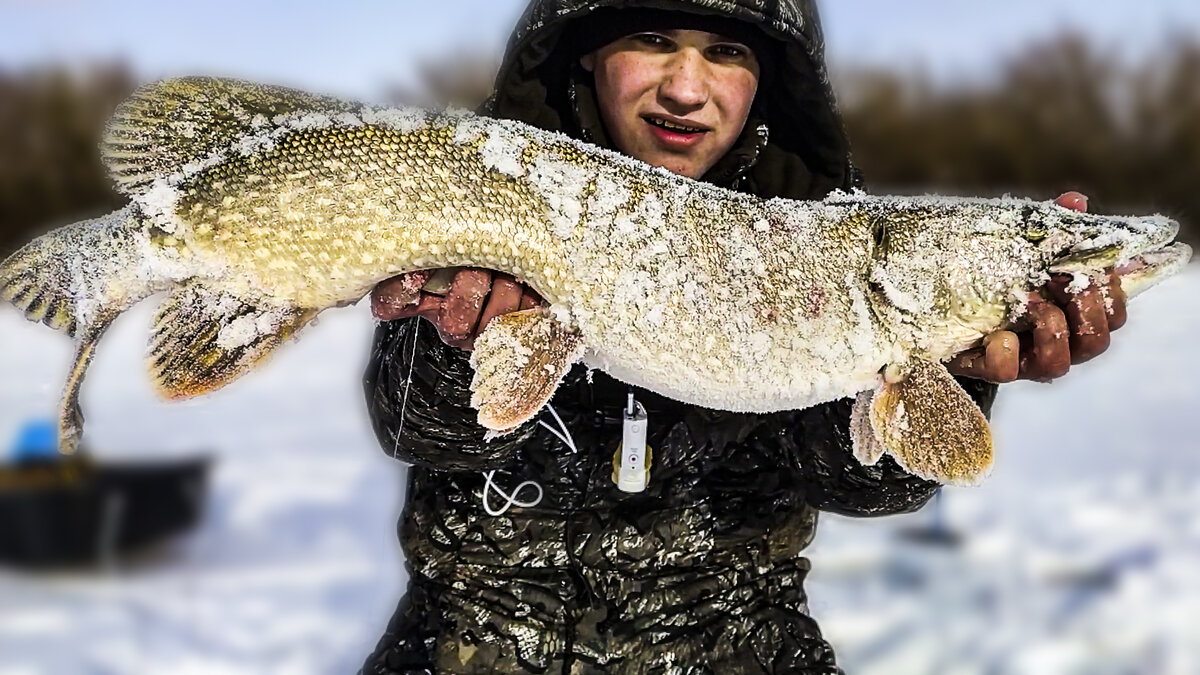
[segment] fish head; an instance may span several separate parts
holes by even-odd
[[[871,214],[871,244],[866,274],[877,315],[890,316],[894,321],[932,325],[939,322],[961,320],[976,323],[970,317],[987,306],[1007,304],[1008,289],[1028,277],[1032,268],[1038,265],[1036,247],[1032,240],[1046,238],[1028,228],[1020,215],[991,208],[981,200],[961,200],[927,197],[923,198],[886,198]]]
[[[1162,215],[1140,216],[1107,216],[1079,212],[1050,203],[1023,213],[1023,237],[1038,250],[1046,261],[1046,272],[1052,274],[1067,274],[1099,277],[1114,269],[1122,276],[1122,286],[1128,296],[1135,295],[1179,271],[1191,258],[1191,247],[1174,240],[1179,230],[1179,222]]]
[[[1123,289],[1131,296],[1179,270],[1192,254],[1187,245],[1172,242],[1179,224],[1163,216],[1136,217],[1104,216],[1078,212],[1047,202],[1010,199],[985,200],[979,199],[911,198],[901,203],[887,203],[872,214],[872,246],[866,274],[875,316],[918,350],[941,358],[976,344],[979,338],[1001,328],[1022,312],[1029,294],[1056,273],[1083,274],[1096,279],[1114,267],[1130,275]]]

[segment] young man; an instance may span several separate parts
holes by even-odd
[[[800,554],[813,537],[818,510],[869,517],[922,507],[938,486],[907,474],[887,458],[866,468],[850,456],[847,400],[792,412],[756,416],[703,409],[637,389],[633,393],[648,412],[648,443],[654,455],[645,492],[622,493],[611,480],[629,386],[576,365],[551,402],[554,412],[508,436],[487,443],[468,403],[471,374],[466,351],[491,317],[536,303],[537,296],[510,278],[482,270],[463,270],[445,296],[425,295],[412,306],[411,278],[384,282],[372,297],[379,318],[426,317],[438,330],[414,318],[380,324],[365,386],[373,418],[384,449],[412,465],[400,531],[411,585],[364,672],[708,673],[837,673],[832,651],[807,613],[803,581],[810,563]],[[855,183],[842,127],[825,77],[818,14],[809,0],[535,0],[515,33],[488,112],[573,135],[690,177],[766,197],[817,198]],[[1110,320],[1099,292],[1060,298],[1066,310],[1047,300],[1036,304],[1027,338],[1002,332],[956,364],[960,372],[999,380],[1060,375],[1074,355],[1088,357],[1107,346],[1107,331],[1124,320],[1118,286]],[[962,381],[986,411],[996,388],[977,379]],[[1021,340],[1035,346],[1021,357]]]

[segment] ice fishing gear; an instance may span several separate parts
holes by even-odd
[[[634,394],[631,390],[628,395],[627,405],[623,412],[622,441],[614,455],[614,466],[613,481],[622,492],[637,493],[644,491],[649,480],[651,459],[649,447],[646,443],[648,423],[648,416],[644,407],[634,398]]]

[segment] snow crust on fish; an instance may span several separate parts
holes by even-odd
[[[884,364],[903,360],[921,338],[875,321],[871,286],[900,313],[917,314],[934,310],[937,280],[946,270],[935,232],[924,243],[932,253],[901,271],[871,260],[866,230],[848,231],[843,224],[865,205],[882,214],[945,209],[948,200],[938,197],[873,197],[837,193],[823,202],[765,201],[691,181],[624,156],[509,121],[484,119],[461,112],[442,114],[411,110],[365,109],[358,112],[307,112],[276,116],[233,144],[156,181],[139,201],[144,212],[163,233],[182,234],[193,227],[179,211],[181,192],[192,180],[235,156],[266,158],[297,132],[375,127],[396,132],[403,140],[430,130],[450,130],[453,143],[468,148],[484,167],[529,186],[545,205],[549,232],[557,242],[557,275],[533,267],[515,246],[504,254],[455,256],[435,245],[424,255],[409,258],[424,267],[467,263],[495,267],[522,277],[553,303],[556,317],[584,332],[588,363],[620,378],[690,402],[724,409],[762,411],[804,406],[875,387]],[[1015,226],[1034,203],[1019,199],[959,200],[969,207],[957,223],[962,230],[988,236]],[[987,300],[1019,314],[1025,301],[1021,290],[1047,279],[1045,268],[1030,266],[1027,273]],[[1091,238],[1089,246],[1120,245],[1163,224],[1153,218]],[[169,268],[172,280],[184,277],[179,261],[160,254],[149,277]],[[251,327],[236,324],[221,331],[223,345],[250,339]],[[352,291],[360,295],[374,282],[403,269],[383,269]],[[942,351],[963,346],[962,338],[920,345]],[[1056,227],[1058,215],[1042,207],[1045,228]],[[821,242],[833,231],[845,241]],[[784,302],[774,308],[756,298]],[[988,265],[985,255],[969,264]],[[649,186],[635,195],[630,185]]]
[[[1183,245],[1168,246],[1178,227],[1166,217],[1120,218],[1075,213],[1052,204],[1011,198],[881,197],[837,192],[823,201],[765,200],[687,179],[628,157],[513,121],[481,118],[465,112],[367,108],[279,93],[279,107],[259,105],[277,94],[219,83],[189,82],[140,93],[114,123],[105,161],[134,204],[122,212],[43,241],[63,258],[87,261],[66,285],[80,324],[120,311],[154,291],[187,285],[200,290],[194,297],[230,300],[231,312],[188,306],[188,316],[217,324],[211,347],[187,343],[225,369],[187,382],[224,384],[275,347],[269,333],[290,334],[322,309],[352,303],[390,275],[421,269],[475,265],[514,274],[550,302],[549,316],[580,336],[587,365],[682,401],[725,410],[756,412],[796,409],[882,387],[885,367],[902,374],[912,362],[938,363],[1023,313],[1028,293],[1057,271],[1093,277],[1114,264],[1153,252],[1162,259],[1144,278],[1148,286],[1191,254]],[[76,251],[105,236],[117,244],[80,256]],[[185,339],[180,330],[161,327],[167,348]],[[220,128],[208,128],[214,104],[224,113]]]

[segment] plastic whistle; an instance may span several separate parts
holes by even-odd
[[[634,395],[631,391],[628,396],[628,403],[623,415],[623,425],[622,442],[614,456],[614,473],[613,480],[621,491],[629,493],[643,492],[649,480],[651,456],[650,449],[646,444],[648,417],[643,406],[634,399]]]

